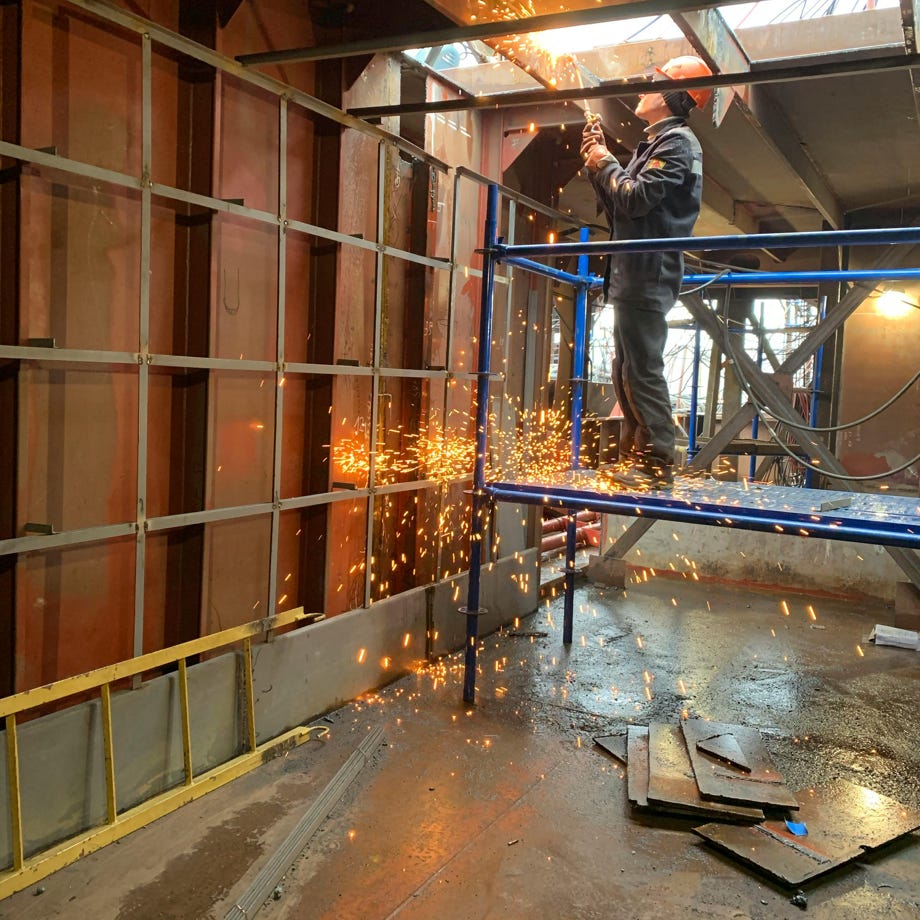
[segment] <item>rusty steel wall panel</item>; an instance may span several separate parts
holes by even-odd
[[[838,425],[867,416],[896,393],[916,372],[916,355],[904,343],[915,341],[920,334],[920,312],[908,305],[917,302],[920,288],[913,286],[902,294],[905,306],[901,315],[886,316],[879,310],[877,298],[872,298],[849,319],[846,326],[840,384]],[[899,466],[920,452],[920,383],[916,383],[890,410],[838,434],[838,455],[849,473],[856,475],[874,475]],[[883,481],[902,491],[917,494],[920,483],[915,466]]]
[[[28,104],[23,106],[22,143],[35,149],[54,145],[59,155],[124,173],[139,174],[141,165],[141,60],[139,38],[80,12],[64,3],[25,0],[23,4],[23,46],[30,52],[23,56],[21,91]]]
[[[205,635],[248,622],[257,617],[273,614],[275,610],[266,610],[269,573],[270,539],[270,516],[259,515],[242,519],[213,522],[205,525],[205,542],[203,584],[206,601],[201,610],[201,632]]]
[[[16,690],[20,691],[132,657],[133,622],[127,602],[119,607],[118,602],[133,596],[135,543],[133,537],[19,556],[17,568],[17,605],[19,613],[16,636]]]
[[[15,104],[28,114],[20,132],[3,116],[3,139],[52,152],[2,175],[18,183],[15,196],[0,199],[0,224],[16,209],[14,235],[21,254],[0,284],[24,283],[0,324],[4,344],[23,345],[31,337],[86,351],[76,365],[35,363],[1,369],[0,396],[15,414],[16,457],[2,474],[4,537],[20,537],[26,521],[57,530],[136,522],[328,492],[344,473],[331,446],[350,440],[365,466],[374,443],[400,457],[424,423],[431,438],[470,438],[472,383],[419,378],[431,368],[473,371],[479,284],[468,276],[455,286],[452,272],[365,248],[376,241],[424,257],[453,255],[453,184],[424,157],[412,160],[377,136],[348,129],[223,69],[165,47],[155,26],[150,35],[106,22],[111,13],[45,0],[0,6],[5,38],[21,14],[25,57]],[[131,540],[5,558],[0,578],[21,580],[14,619],[33,618],[27,653],[38,661],[25,680],[53,679],[55,663],[79,669],[80,643],[53,647],[55,617],[64,617],[71,592],[95,592],[105,571],[106,593],[80,598],[74,624],[95,634],[85,653],[94,666],[126,657],[121,626],[134,628],[133,647],[148,650],[251,619],[254,611],[298,603],[333,614],[464,568],[470,504],[461,484],[366,498],[234,520],[160,522]],[[219,29],[215,2],[148,0],[135,11],[221,54],[234,55],[258,44],[314,41],[313,26],[296,4],[241,5]],[[288,65],[268,69],[280,79],[335,104],[379,102],[397,99],[403,79],[398,62],[382,57],[363,62]],[[500,151],[477,136],[478,113],[427,123],[429,146],[455,148],[455,161],[490,174]],[[338,360],[414,372],[408,377],[287,373],[282,362],[333,364]],[[476,266],[484,189],[475,183],[464,223],[463,265]],[[114,185],[53,164],[54,154],[118,173]],[[410,484],[427,470],[381,472],[376,483]],[[307,223],[355,237],[356,245],[312,237]],[[0,613],[0,662],[18,625]],[[266,363],[263,369],[218,366],[242,358]],[[243,204],[189,203],[184,192]],[[118,364],[106,365],[104,351],[118,351]],[[367,567],[376,548],[374,584]],[[11,107],[4,78],[4,112]]]
[[[377,287],[385,282],[378,275],[378,259],[375,253],[344,246],[340,248],[335,299],[335,360],[370,366],[380,359],[374,350],[378,298]],[[379,241],[379,189],[380,155],[388,156],[373,139],[348,128],[342,132],[338,215],[340,231]],[[365,567],[374,552],[368,545],[368,519],[354,514],[342,503],[329,508],[328,531],[330,545],[343,550],[328,554],[326,576],[326,609],[332,614],[364,605],[367,585]],[[375,403],[376,384],[357,378],[337,378],[333,387],[331,443],[334,451],[346,444],[366,444],[368,452],[372,449],[378,407]],[[343,106],[386,99],[399,88],[397,69],[383,61],[374,63],[369,72],[377,78],[358,81],[343,98]],[[329,466],[333,481],[341,474],[341,463],[334,462]],[[363,590],[358,604],[353,604],[359,576]]]

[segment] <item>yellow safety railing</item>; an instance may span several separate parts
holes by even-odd
[[[323,615],[298,608],[61,680],[0,699],[0,719],[5,720],[7,773],[12,854],[12,867],[0,873],[0,900],[80,858],[118,839],[260,765],[274,752],[304,743],[316,729],[300,726],[259,745],[256,739],[255,704],[252,663],[252,640],[287,625],[309,623],[324,619]],[[106,822],[25,858],[17,719],[25,711],[97,690],[100,696],[103,733],[106,803]],[[117,807],[111,693],[112,683],[169,665],[177,665],[185,782],[118,814]],[[247,719],[247,748],[244,753],[199,775],[194,775],[187,670],[187,659],[241,642]]]

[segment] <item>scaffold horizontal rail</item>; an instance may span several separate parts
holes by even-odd
[[[820,537],[833,540],[920,549],[920,500],[912,497],[796,488],[759,484],[726,483],[713,480],[690,479],[686,485],[677,484],[673,490],[656,492],[609,492],[590,489],[587,471],[579,471],[580,483],[547,485],[512,482],[494,482],[486,484],[486,491],[494,500],[562,508],[573,512],[582,510],[808,537]],[[836,508],[825,512],[821,508],[837,504]]]
[[[851,246],[871,246],[920,243],[920,227],[777,233],[643,239],[639,240],[525,244],[510,245],[498,242],[490,248],[499,262],[511,257],[527,258],[544,257],[564,258],[577,255],[604,255],[623,252],[710,251]]]

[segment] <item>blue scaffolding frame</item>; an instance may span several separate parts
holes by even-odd
[[[588,256],[630,252],[912,244],[920,243],[920,228],[904,228],[592,242],[583,228],[578,243],[505,245],[497,236],[499,189],[495,184],[488,186],[485,220],[476,395],[476,440],[467,603],[459,611],[466,616],[463,700],[475,702],[475,685],[480,599],[484,514],[488,503],[498,501],[557,507],[570,513],[567,526],[563,642],[570,645],[573,633],[576,529],[575,513],[585,510],[848,541],[920,550],[920,510],[917,499],[771,487],[769,492],[780,499],[767,505],[748,497],[751,493],[719,482],[718,489],[678,497],[651,493],[603,493],[580,487],[536,485],[512,482],[486,482],[485,469],[487,447],[493,301],[496,264],[503,263],[573,285],[575,292],[573,371],[571,382],[572,471],[578,471],[580,454],[587,320],[587,294],[601,279],[588,273]],[[880,270],[691,274],[684,277],[685,284],[725,286],[920,279],[920,268]],[[547,266],[533,258],[578,256],[576,274]],[[821,504],[846,505],[845,510],[823,511]],[[698,366],[699,332],[697,328],[694,363]]]

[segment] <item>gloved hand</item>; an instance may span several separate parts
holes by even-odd
[[[583,129],[580,154],[592,170],[596,168],[597,161],[608,154],[604,141],[603,130],[597,120],[587,122]],[[594,151],[599,149],[601,153],[594,155]]]
[[[597,143],[603,144],[604,140],[603,130],[598,120],[586,122],[582,134],[581,154],[583,158],[591,148]]]
[[[604,144],[599,142],[594,142],[593,146],[590,147],[587,152],[583,154],[585,158],[585,164],[589,171],[594,172],[598,170],[602,164],[602,161],[608,161],[612,159],[612,156]]]

